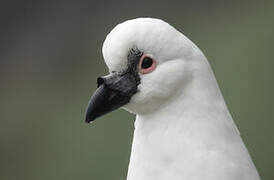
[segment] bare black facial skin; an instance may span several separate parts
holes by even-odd
[[[97,118],[122,106],[128,103],[133,95],[138,92],[138,86],[140,83],[140,78],[138,72],[138,64],[143,53],[136,48],[132,48],[127,57],[128,61],[127,69],[121,72],[115,72],[103,77],[97,77],[97,89],[92,96],[89,102],[88,107],[86,113],[86,117],[85,121],[88,123],[93,121]]]

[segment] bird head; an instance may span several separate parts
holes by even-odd
[[[156,110],[170,101],[185,88],[187,88],[189,82],[192,81],[194,69],[200,67],[202,58],[196,57],[203,57],[202,52],[198,49],[196,45],[180,32],[170,25],[162,20],[151,18],[136,18],[138,19],[129,20],[117,25],[107,36],[104,42],[102,50],[105,62],[108,67],[110,74],[106,76],[98,77],[97,82],[98,88],[92,96],[87,109],[86,118],[86,122],[92,122],[95,118],[121,107],[136,114],[144,114]]]

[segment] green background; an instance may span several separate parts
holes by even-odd
[[[86,180],[106,179],[119,180],[126,179],[127,168],[130,151],[133,129],[134,116],[122,110],[115,111],[101,118],[91,125],[84,123],[85,108],[92,93],[96,87],[96,77],[108,73],[101,53],[101,47],[107,33],[118,23],[128,19],[143,16],[157,17],[165,20],[187,35],[191,39],[202,49],[211,64],[225,99],[260,174],[263,180],[274,180],[274,174],[274,142],[273,120],[274,103],[273,67],[274,37],[274,1],[149,1],[140,0],[136,1],[52,1],[11,1],[1,1],[0,10],[0,84],[1,89],[0,98],[0,180],[7,180],[73,180],[77,179]]]

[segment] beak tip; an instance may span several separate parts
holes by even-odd
[[[86,121],[87,124],[91,124],[95,121]]]
[[[94,122],[95,118],[93,117],[89,117],[87,116],[85,120],[85,122],[90,124]]]

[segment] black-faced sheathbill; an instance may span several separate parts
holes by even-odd
[[[127,180],[259,180],[260,178],[254,165],[229,112],[207,59],[199,48],[183,34],[167,23],[161,20],[152,18],[139,18],[123,22],[115,27],[107,36],[104,42],[102,50],[105,62],[109,69],[110,75],[97,78],[98,88],[92,96],[87,110],[86,121],[91,123],[97,117],[121,107],[136,115],[134,136],[128,172]]]

